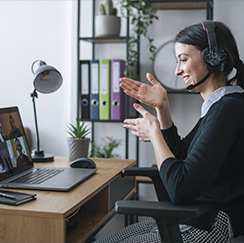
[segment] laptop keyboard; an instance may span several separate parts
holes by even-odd
[[[11,181],[9,182],[12,183],[17,183],[34,184],[39,184],[45,181],[62,172],[65,169],[49,169],[41,168],[37,168],[31,172],[28,173],[18,178]]]

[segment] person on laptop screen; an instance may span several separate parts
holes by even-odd
[[[10,139],[13,139],[17,137],[21,137],[22,136],[21,132],[18,127],[15,126],[15,122],[13,117],[10,115],[9,117],[10,127],[11,125],[10,135]]]
[[[17,149],[19,156],[17,158],[17,166],[20,166],[27,163],[29,164],[30,162],[30,160],[28,156],[24,154],[22,150],[22,146],[19,139],[17,137],[15,140],[16,151]]]

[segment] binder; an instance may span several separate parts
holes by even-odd
[[[110,118],[110,60],[106,59],[100,59],[99,62],[99,72],[100,76],[99,83],[99,119],[102,120],[109,120]]]
[[[91,60],[90,63],[90,102],[90,119],[94,120],[98,120],[99,118],[99,60]]]
[[[124,75],[125,61],[117,59],[113,59],[112,61],[111,59],[111,94],[110,111],[111,111],[110,115],[110,119],[113,120],[123,120],[125,117],[125,94],[119,85],[119,78],[123,77]]]
[[[90,108],[89,105],[89,91],[90,73],[90,60],[83,60],[81,61],[80,62],[80,66],[81,76],[80,74],[81,80],[81,102],[80,100],[81,108],[81,118],[84,119],[89,119]]]

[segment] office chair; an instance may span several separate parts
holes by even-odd
[[[146,176],[151,178],[154,185],[157,196],[159,202],[145,201],[117,201],[115,205],[115,212],[121,214],[141,216],[148,216],[154,218],[157,224],[162,241],[162,242],[173,243],[178,243],[182,242],[181,238],[181,234],[179,228],[179,224],[182,219],[198,217],[207,209],[204,205],[175,205],[171,203],[167,192],[163,184],[159,175],[158,169],[155,167],[148,168],[140,167],[136,167],[132,168],[127,168],[122,171],[122,176]]]

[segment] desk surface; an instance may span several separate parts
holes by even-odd
[[[135,165],[135,160],[109,159],[93,158],[97,166],[97,172],[92,176],[68,192],[37,191],[35,190],[16,190],[19,191],[37,193],[37,200],[29,202],[23,205],[15,206],[0,204],[0,228],[1,226],[0,237],[1,241],[6,242],[47,242],[49,243],[56,242],[60,243],[65,242],[84,242],[86,238],[90,236],[95,230],[101,224],[113,213],[108,206],[110,184],[119,177],[122,169]],[[83,222],[78,226],[82,226],[79,231],[68,234],[66,239],[65,229],[65,218],[79,208],[81,208],[81,212],[76,216],[81,218]],[[55,157],[55,161],[47,163],[37,163],[38,166],[61,167],[69,167],[70,160],[65,157]],[[88,218],[92,219],[93,223],[87,224]],[[91,213],[95,213],[95,219],[91,217]],[[135,188],[127,195],[131,195]]]

